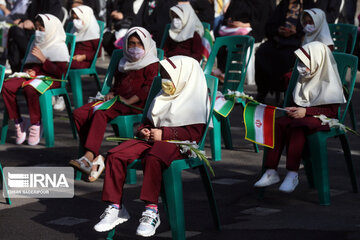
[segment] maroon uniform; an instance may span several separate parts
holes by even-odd
[[[24,81],[29,80],[24,78],[13,78],[4,82],[2,92],[2,94],[6,108],[9,114],[9,119],[20,119],[20,114],[19,107],[17,103],[16,95],[17,91],[21,88]],[[42,64],[27,64],[24,69],[31,69],[35,71],[37,75],[43,75],[58,79],[61,79],[63,74],[66,72],[68,64],[67,62],[52,62],[47,60]],[[25,86],[23,90],[28,106],[31,124],[35,124],[41,122],[41,112],[40,108],[39,99],[40,93],[31,86]],[[54,81],[50,89],[57,88],[61,86],[61,82]]]
[[[86,55],[86,59],[85,60],[80,62],[78,61],[73,60],[71,66],[72,69],[77,69],[88,68],[90,67],[95,55],[99,43],[99,39],[92,39],[94,40],[89,40],[85,41],[77,42],[75,48],[74,56],[77,55]],[[98,55],[98,57],[101,53],[101,46]]]
[[[93,111],[92,105],[95,103],[89,103],[77,109],[73,112],[75,122],[80,138],[81,143],[85,148],[93,153],[97,156],[98,155],[101,144],[106,128],[107,123],[119,115],[125,115],[142,113],[140,111],[122,104],[120,102],[116,102],[110,109],[104,110]],[[113,87],[111,90],[115,95],[119,95],[126,99],[127,99],[135,95],[141,100],[133,105],[140,108],[144,107],[153,79],[158,73],[158,61],[138,70],[133,70],[122,73],[116,70],[115,77],[115,82]]]

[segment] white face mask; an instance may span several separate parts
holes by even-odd
[[[304,32],[307,33],[311,33],[315,31],[315,25],[311,24],[307,24],[303,29]]]
[[[84,25],[83,26],[82,20],[78,19],[74,19],[73,22],[74,26],[77,30],[81,30],[82,29]]]
[[[45,32],[37,30],[35,32],[35,43],[39,44],[45,41],[45,36],[46,36]]]
[[[308,69],[303,63],[299,62],[297,66],[297,70],[298,70],[300,76],[304,78],[305,78],[309,77],[311,73],[309,69],[308,71]]]
[[[178,30],[182,29],[183,25],[183,24],[180,18],[173,18],[172,22],[172,26],[173,28]]]
[[[131,48],[128,49],[128,53],[130,56],[132,61],[135,61],[133,62],[140,60],[145,54],[145,53],[144,49],[139,48],[135,47]]]

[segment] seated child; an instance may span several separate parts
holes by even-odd
[[[71,14],[73,21],[73,27],[70,32],[76,36],[76,45],[73,59],[71,67],[73,69],[89,68],[95,56],[94,56],[98,47],[100,35],[100,29],[92,9],[90,7],[83,5],[79,6],[71,9]]]
[[[137,136],[146,140],[129,140],[110,150],[107,157],[107,165],[102,196],[102,200],[109,204],[101,218],[101,221],[94,226],[95,230],[99,232],[109,231],[117,225],[127,221],[130,217],[122,201],[124,183],[128,164],[139,158],[143,161],[144,177],[140,198],[145,204],[145,210],[142,215],[136,234],[141,236],[148,237],[154,235],[157,227],[161,224],[157,205],[161,187],[162,171],[170,166],[173,161],[188,157],[182,154],[176,144],[163,141],[161,140],[186,140],[199,142],[205,129],[209,111],[208,92],[205,77],[199,64],[195,59],[184,56],[175,56],[160,62],[161,66],[162,89],[153,100],[147,113],[148,120],[139,127]]]
[[[31,47],[31,51],[26,58],[25,63],[24,71],[31,76],[35,76],[44,75],[56,79],[61,79],[66,72],[69,59],[69,53],[65,42],[66,36],[62,24],[58,18],[50,14],[40,14],[36,17],[35,26],[35,39]],[[39,100],[39,96],[48,89],[58,88],[62,84],[58,81],[41,81],[40,85],[36,86],[35,82],[29,83],[28,79],[19,77],[15,77],[4,82],[2,94],[6,108],[9,114],[9,118],[15,120],[16,138],[16,144],[21,144],[25,141],[28,123],[21,118],[19,107],[17,101],[16,94],[19,89],[23,87],[23,92],[28,105],[31,125],[29,129],[28,145],[37,145],[40,140],[40,134],[41,114]]]
[[[326,16],[324,12],[320,9],[316,8],[311,8],[313,9],[307,9],[303,11],[301,19],[301,23],[303,27],[303,31],[305,32],[304,38],[302,42],[302,46],[313,41],[318,41],[323,43],[328,46],[333,52],[334,48],[334,43],[331,36],[328,24],[326,20]]]
[[[315,41],[307,44],[294,52],[300,61],[297,67],[299,74],[298,80],[293,92],[293,96],[294,106],[285,108],[288,110],[287,115],[276,119],[275,124],[275,144],[274,149],[268,149],[265,164],[266,170],[260,180],[255,183],[255,187],[265,187],[281,181],[276,170],[284,147],[286,146],[287,150],[287,154],[286,167],[288,172],[279,190],[285,192],[292,192],[298,184],[298,172],[307,135],[311,134],[318,131],[329,131],[329,125],[322,125],[322,121],[313,116],[323,114],[330,118],[336,118],[339,105],[346,102],[343,92],[342,84],[339,75],[336,64],[331,51],[325,44]]]
[[[177,55],[182,55],[192,57],[200,62],[202,58],[203,47],[202,42],[202,38],[204,31],[202,24],[196,15],[190,4],[181,4],[170,8],[170,16],[172,20],[170,29],[169,30],[169,35],[165,42],[163,49],[166,57],[169,57]]]
[[[79,159],[71,160],[69,164],[90,175],[88,181],[95,181],[100,175],[104,168],[104,159],[99,153],[102,141],[106,128],[107,123],[119,115],[128,115],[141,113],[141,111],[132,107],[143,108],[145,104],[153,79],[157,76],[159,67],[158,62],[156,44],[151,38],[150,34],[146,29],[139,27],[134,27],[129,30],[125,36],[124,47],[124,57],[120,60],[118,68],[114,74],[115,80],[113,87],[105,97],[105,102],[114,98],[118,99],[109,108],[101,110],[96,110],[93,102],[76,109],[73,113],[75,122],[80,138],[80,142],[85,149],[85,154]]]

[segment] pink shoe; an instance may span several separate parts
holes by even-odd
[[[29,134],[28,141],[27,141],[29,145],[37,145],[40,141],[41,134],[40,133],[40,125],[31,125],[29,129]]]
[[[16,144],[20,145],[21,144],[25,141],[26,137],[26,133],[28,126],[29,125],[27,121],[23,120],[21,123],[15,124],[16,136]]]

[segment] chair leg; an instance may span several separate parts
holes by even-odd
[[[349,107],[349,113],[351,118],[351,122],[353,127],[353,131],[354,129],[356,132],[357,128],[357,123],[353,107],[352,101],[351,100]]]
[[[69,74],[69,78],[71,86],[73,96],[73,100],[75,108],[75,109],[81,107],[83,104],[82,84],[81,79],[81,75],[79,75],[73,72],[70,72]]]
[[[6,109],[4,109],[3,116],[3,121],[1,133],[1,139],[0,144],[5,144],[8,130],[8,122],[9,118],[8,113]]]
[[[69,117],[69,121],[71,128],[74,140],[75,139],[77,139],[77,130],[75,124],[75,122],[73,116],[71,107],[70,100],[69,96],[66,94],[64,95],[62,95],[65,101],[67,112]]]
[[[327,138],[323,136],[322,132],[318,132],[307,137],[308,139],[308,144],[310,152],[309,151],[312,166],[313,168],[313,173],[315,185],[318,191],[319,200],[321,205],[330,205],[330,192],[328,172],[328,163],[327,142]]]
[[[356,172],[354,168],[352,160],[351,153],[347,137],[345,134],[339,136],[344,154],[345,159],[352,186],[353,192],[356,193],[358,192],[358,187],[356,175]]]
[[[221,120],[221,134],[224,140],[226,150],[227,149],[233,149],[232,142],[231,130],[230,121],[229,117],[224,118],[220,116]]]
[[[113,238],[115,235],[115,228],[109,231],[107,236],[106,239],[107,240],[113,240]]]
[[[4,184],[3,183],[4,187],[3,191],[5,191],[4,194],[4,195],[6,199],[7,204],[11,205],[12,204],[11,199],[10,199],[8,190],[7,186],[6,177],[4,175],[1,163],[0,164],[0,170],[1,178]]]
[[[314,179],[314,177],[312,167],[311,160],[309,156],[309,151],[307,147],[304,151],[303,156],[303,163],[304,167],[308,182],[310,188],[315,188]]]
[[[125,182],[127,184],[136,184],[137,182],[136,169],[127,169],[127,174]]]
[[[172,234],[172,238],[175,240],[185,240],[185,224],[184,213],[183,192],[182,185],[181,170],[177,169],[171,166],[163,172],[164,189],[166,196],[168,212],[169,212],[169,220],[171,228]]]
[[[262,168],[260,177],[262,177],[262,176],[265,172],[266,171],[265,167],[265,163],[267,154],[267,150],[268,151],[266,147],[265,146],[263,153]],[[262,200],[264,197],[266,187],[263,187],[259,188],[258,192],[257,197],[258,200]]]
[[[216,161],[220,161],[221,159],[221,128],[220,121],[218,117],[213,117],[213,129],[210,129],[209,131],[211,147],[212,156],[212,160]]]
[[[95,74],[91,74],[94,76],[98,90],[99,91],[101,91],[101,83],[97,73],[93,73]]]
[[[46,92],[40,96],[39,99],[40,101],[41,115],[43,127],[43,131],[45,138],[46,146],[49,147],[53,147],[54,145],[54,133],[53,114],[53,110],[51,102],[52,102],[52,98],[51,100],[52,95]]]
[[[207,168],[203,165],[202,164],[199,168],[202,180],[203,183],[207,194],[210,207],[215,227],[217,230],[221,230],[221,227],[219,215],[213,188],[211,182],[208,172],[206,169]]]

